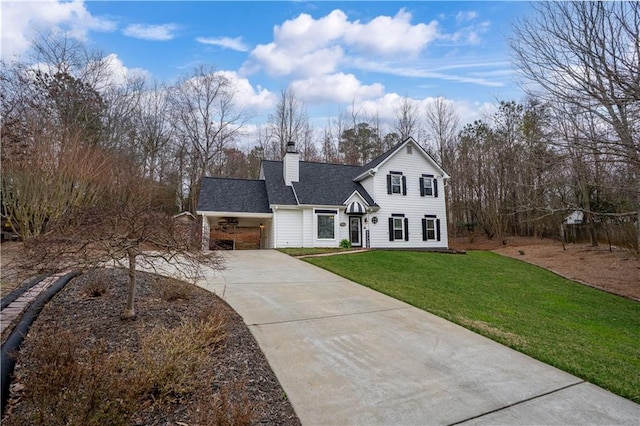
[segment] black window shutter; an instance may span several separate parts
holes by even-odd
[[[427,241],[427,219],[423,218],[422,221],[422,237],[423,241]]]
[[[404,218],[404,223],[405,241],[409,241],[408,221],[408,218]]]
[[[420,189],[420,195],[424,197],[424,177],[422,177],[419,179]]]
[[[441,239],[440,223],[440,219],[436,219],[436,235],[437,241],[440,241]]]
[[[387,176],[387,186],[388,194],[392,194],[391,180],[391,176],[389,173]]]
[[[437,179],[433,179],[433,187],[434,197],[438,197],[438,183]]]
[[[393,224],[394,226],[393,219],[394,218],[389,218],[389,241],[394,241],[394,229]]]
[[[406,176],[402,176],[402,187],[403,195],[407,195],[406,180]]]

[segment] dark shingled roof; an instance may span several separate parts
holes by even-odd
[[[283,166],[282,161],[277,161],[263,160],[261,164],[266,184],[266,188],[269,204],[276,205],[297,205],[295,196],[291,187],[285,185],[283,174]]]
[[[378,206],[360,183],[353,181],[356,177],[375,167],[395,152],[405,142],[401,142],[380,156],[363,166],[356,166],[300,161],[299,166],[299,182],[292,183],[295,191],[284,183],[282,161],[263,160],[261,165],[265,180],[251,180],[216,178],[208,177],[203,179],[197,211],[253,212],[259,213],[272,212],[268,205],[342,205],[351,194],[356,190],[370,206]]]
[[[376,205],[373,200],[360,183],[354,182],[353,179],[363,171],[360,166],[356,166],[322,163],[307,162],[301,161],[299,165],[299,182],[294,182],[295,194],[284,182],[282,161],[263,161],[262,165],[267,187],[267,193],[270,204],[296,205],[296,194],[300,204],[324,205],[341,205],[356,189],[370,205]]]
[[[369,205],[375,205],[374,201],[360,183],[352,180],[362,172],[361,166],[352,166],[322,163],[300,162],[300,177],[299,182],[293,183],[300,204],[337,205],[343,204],[348,197],[356,190],[361,194]]]
[[[203,178],[197,207],[197,211],[239,212],[262,213],[272,213],[267,196],[265,181],[209,177]]]

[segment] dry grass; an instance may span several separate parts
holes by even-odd
[[[106,279],[104,275],[95,275],[94,278],[87,282],[83,288],[83,293],[88,297],[94,298],[104,296],[108,293],[111,288],[111,283]]]
[[[41,335],[34,337],[40,342],[27,357],[19,357],[19,362],[28,362],[32,364],[31,374],[21,379],[29,384],[22,396],[23,402],[38,409],[23,411],[5,420],[7,425],[106,425],[130,425],[142,406],[148,409],[195,395],[199,400],[197,406],[210,404],[211,395],[200,381],[193,381],[193,376],[211,375],[209,369],[213,352],[219,345],[223,345],[226,339],[225,328],[226,316],[216,311],[196,320],[188,321],[172,329],[157,326],[147,335],[141,338],[138,350],[122,349],[110,354],[101,340],[87,345],[88,335],[82,335],[59,328],[54,324]],[[216,424],[250,424],[251,403],[245,398],[240,408],[233,407],[233,403],[225,402],[223,411],[225,420]]]
[[[161,299],[168,302],[179,301],[187,301],[193,296],[193,286],[187,283],[168,278],[161,277],[156,284],[161,294]]]
[[[119,313],[126,294],[127,274],[123,269],[95,270],[71,281],[43,310],[26,338],[18,355],[8,412],[1,421],[3,425],[239,425],[262,423],[300,425],[290,403],[282,398],[283,391],[254,339],[240,317],[220,299],[200,288],[171,279],[140,273],[137,297],[139,312],[137,321],[121,321]]]

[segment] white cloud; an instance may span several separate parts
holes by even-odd
[[[242,37],[233,38],[225,37],[217,37],[213,38],[209,37],[197,37],[196,41],[200,43],[218,46],[242,52],[245,52],[249,51],[249,47],[242,41]]]
[[[274,43],[258,46],[251,52],[251,57],[259,63],[258,68],[261,66],[265,68],[270,75],[294,75],[309,76],[320,75],[334,72],[338,65],[344,54],[340,46],[334,46],[316,50],[309,52],[302,52],[294,53],[281,49]],[[243,64],[242,73],[249,73],[250,68]]]
[[[432,21],[428,24],[420,23],[415,25],[411,24],[412,15],[402,8],[394,17],[380,16],[365,24],[355,21],[346,29],[344,39],[348,44],[352,44],[360,50],[385,56],[392,56],[408,54],[413,55],[417,54],[431,42],[438,38],[438,21]]]
[[[151,74],[146,70],[139,68],[130,68],[126,67],[120,58],[115,54],[109,54],[104,58],[104,62],[106,69],[105,75],[109,75],[109,81],[105,83],[110,86],[120,87],[125,85],[126,82],[132,79],[140,78],[147,79],[151,79]]]
[[[347,55],[371,54],[384,57],[414,55],[420,52],[431,42],[439,37],[437,22],[411,24],[412,15],[402,8],[394,17],[380,16],[366,23],[362,23],[358,20],[350,22],[345,13],[340,10],[335,10],[322,18],[316,19],[307,14],[301,14],[294,19],[285,21],[282,25],[274,27],[274,42],[256,46],[251,53],[248,61],[243,64],[242,72],[248,74],[263,69],[271,75],[298,75],[304,77],[316,76],[335,72]]]
[[[443,39],[450,40],[458,43],[477,44],[481,43],[481,35],[485,33],[489,30],[491,25],[489,21],[484,21],[479,23],[470,25],[462,28],[455,32],[451,34],[443,35]]]
[[[235,95],[234,99],[238,106],[242,108],[251,108],[259,110],[267,110],[274,107],[277,101],[277,96],[268,90],[259,86],[254,88],[248,79],[241,77],[234,71],[219,71],[215,73],[221,75],[230,81],[235,90]]]
[[[396,118],[396,111],[405,97],[395,93],[388,93],[383,96],[377,98],[355,103],[354,108],[364,116],[375,116],[390,127],[394,125]],[[461,128],[468,123],[491,116],[496,110],[495,105],[487,102],[474,102],[467,100],[456,100],[441,98],[448,104],[452,106],[460,119],[460,124]],[[439,98],[435,97],[428,97],[421,99],[409,99],[417,108],[418,119],[417,122],[418,126],[424,129],[426,125],[425,120],[425,112],[428,106],[435,102]]]
[[[178,28],[178,26],[174,24],[169,23],[167,24],[154,25],[146,24],[132,24],[123,29],[123,34],[130,37],[146,40],[155,41],[165,41],[173,39],[175,36],[175,32]]]
[[[442,72],[445,70],[435,70],[427,68],[426,65],[407,66],[403,63],[389,62],[379,62],[362,60],[356,63],[357,67],[363,70],[374,72],[379,72],[402,77],[421,78],[441,80],[478,85],[488,87],[501,87],[505,86],[504,81],[499,81],[488,79],[476,73],[474,75],[456,74],[448,72]],[[461,68],[474,69],[469,65],[459,67]],[[451,69],[456,68],[453,66],[449,68],[445,67],[445,69]]]
[[[328,45],[340,39],[349,25],[346,14],[339,10],[334,10],[326,16],[316,20],[308,14],[301,14],[295,19],[286,21],[280,26],[274,27],[274,42],[279,47],[292,52],[304,53],[323,48]]]
[[[382,95],[384,91],[384,87],[380,83],[375,83],[371,85],[364,85],[352,74],[337,73],[335,74],[313,77],[307,79],[294,81],[291,85],[291,87],[300,99],[305,102],[312,103],[330,102],[347,103],[354,100],[360,101]]]
[[[75,0],[68,2],[64,2],[53,0],[45,0],[36,2],[25,1],[21,2],[15,1],[2,2],[1,24],[0,37],[1,55],[3,59],[9,59],[14,55],[23,55],[31,46],[32,40],[40,33],[58,33],[63,32],[73,38],[84,41],[89,31],[113,31],[117,27],[114,22],[91,15],[87,10],[82,0]]]
[[[457,23],[462,23],[470,21],[474,19],[479,15],[476,11],[461,11],[457,13],[456,18],[455,18]]]

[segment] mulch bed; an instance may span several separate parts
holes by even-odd
[[[106,351],[115,351],[127,348],[135,352],[141,338],[159,326],[167,328],[177,327],[186,320],[200,318],[203,312],[214,310],[222,311],[226,319],[224,327],[226,339],[210,353],[215,365],[209,373],[192,377],[194,381],[205,380],[213,400],[222,388],[242,393],[250,402],[254,412],[250,424],[300,425],[299,420],[261,350],[240,316],[217,296],[196,286],[145,273],[138,273],[136,300],[137,320],[125,322],[119,318],[126,300],[127,272],[119,269],[102,269],[87,273],[73,280],[44,308],[23,344],[16,368],[12,397],[8,411],[2,423],[12,424],[11,419],[30,410],[38,410],[23,397],[29,390],[29,377],[37,372],[31,370],[30,352],[40,343],[40,338],[55,329],[69,330],[75,334],[89,337],[83,339],[84,346],[99,342]],[[162,425],[225,424],[219,419],[204,423],[191,419],[188,413],[192,411],[189,396],[183,396],[163,405],[142,406],[130,424]]]

